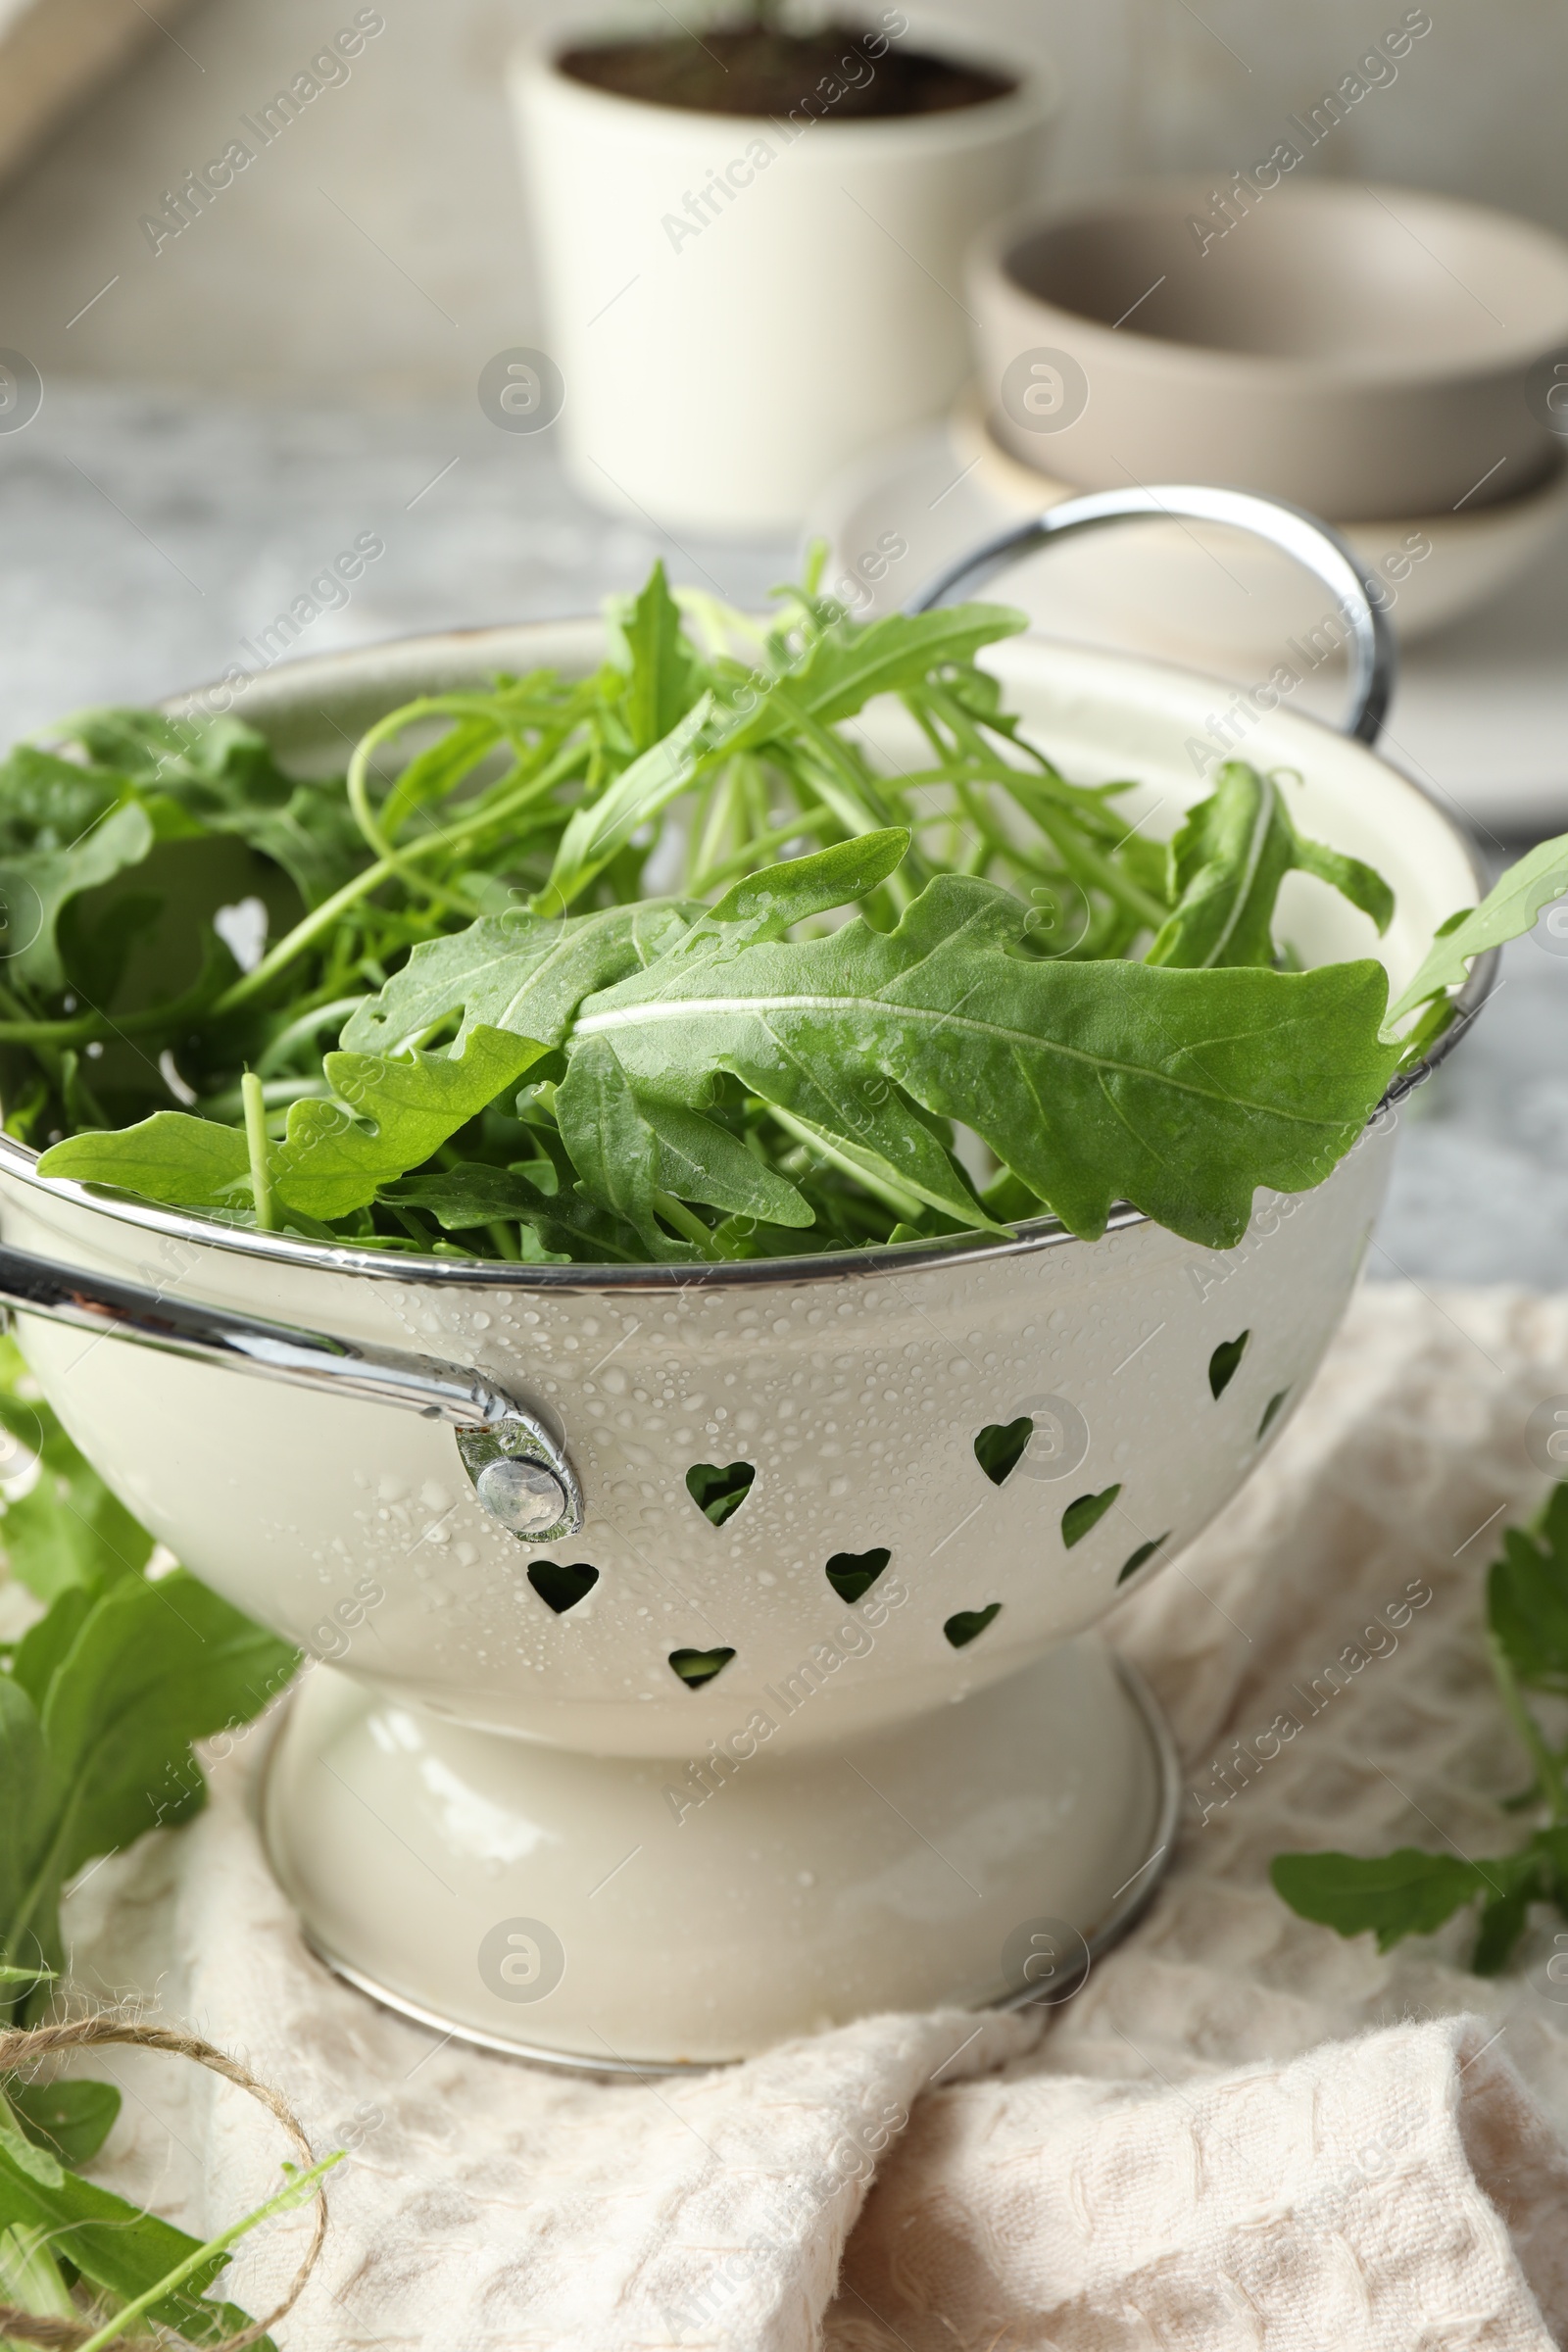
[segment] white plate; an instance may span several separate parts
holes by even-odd
[[[1383,747],[1482,833],[1541,834],[1568,824],[1568,467],[1531,498],[1438,518],[1349,526],[1345,536],[1389,584],[1390,613],[1403,647],[1400,683]],[[1347,693],[1341,658],[1326,653],[1327,592],[1276,551],[1224,529],[1173,521],[1112,528],[1037,555],[986,593],[1020,604],[1040,632],[1177,662],[1251,685],[1284,661],[1305,677],[1293,706],[1337,718]],[[992,440],[972,403],[963,402],[946,423],[889,445],[830,484],[812,522],[831,550],[824,582],[863,618],[898,609],[967,549],[1071,491],[1022,466]]]

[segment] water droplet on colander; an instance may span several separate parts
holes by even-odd
[[[558,1480],[545,1466],[527,1459],[500,1458],[486,1464],[475,1481],[476,1494],[486,1511],[514,1534],[523,1536],[539,1532],[556,1524],[564,1514],[567,1500]]]

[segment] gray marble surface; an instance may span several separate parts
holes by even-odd
[[[0,437],[0,739],[8,741],[85,702],[152,700],[246,660],[240,648],[342,548],[368,530],[386,542],[346,607],[316,621],[295,651],[318,652],[424,628],[590,612],[605,593],[635,588],[658,553],[675,577],[752,604],[794,566],[790,547],[673,543],[651,523],[617,521],[592,512],[559,479],[548,441],[496,432],[475,408],[420,415],[251,409],[52,385],[42,413],[24,431]],[[1447,1065],[1410,1103],[1391,1198],[1374,1243],[1370,1272],[1420,1281],[1568,1283],[1568,947],[1540,932],[1507,952],[1501,990]]]

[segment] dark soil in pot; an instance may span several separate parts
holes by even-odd
[[[674,108],[731,116],[786,118],[795,112],[837,121],[890,119],[942,113],[996,100],[1010,94],[1017,84],[1004,76],[888,41],[886,33],[832,26],[808,34],[751,25],[683,38],[632,40],[567,49],[558,57],[559,71],[577,81],[616,95]]]

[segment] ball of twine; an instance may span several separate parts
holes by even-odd
[[[0,2078],[71,2050],[112,2043],[160,2050],[194,2061],[219,2074],[257,2099],[274,2116],[307,2170],[317,2161],[302,2127],[282,2097],[222,2050],[188,2030],[146,2025],[106,2015],[0,2032]],[[260,2341],[293,2307],[318,2262],[328,2221],[324,2189],[318,2184],[315,2194],[315,2220],[310,2243],[288,2290],[274,2309],[246,2328],[206,2347],[208,2352],[241,2352]],[[0,2302],[0,2336],[64,2352],[74,2352],[100,2330],[105,2322],[83,2323],[35,2315]],[[142,2323],[136,2323],[141,2341],[146,2341]]]

